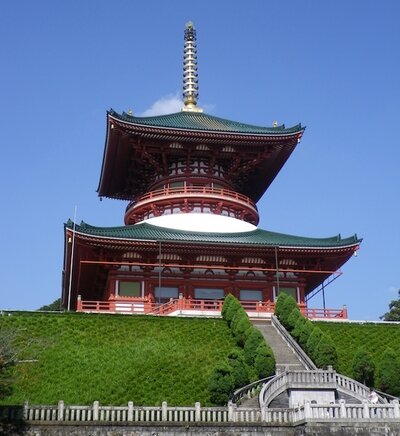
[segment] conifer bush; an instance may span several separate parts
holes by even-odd
[[[370,353],[363,347],[359,347],[354,357],[352,364],[352,374],[354,379],[370,387],[372,387],[374,384],[375,364]]]
[[[306,317],[302,316],[297,321],[294,328],[291,333],[294,338],[298,341],[300,336],[301,330],[303,325],[306,321]]]
[[[314,325],[314,327],[307,341],[306,346],[306,351],[312,360],[315,360],[316,349],[319,342],[320,341],[323,334],[322,330],[317,326]]]
[[[400,363],[398,357],[391,347],[385,349],[378,367],[377,382],[377,387],[384,392],[396,396],[400,397]]]
[[[248,384],[250,380],[249,373],[249,368],[245,361],[243,350],[238,349],[234,349],[229,353],[228,358],[229,365],[230,365],[234,383],[234,389],[239,388]]]
[[[307,342],[314,328],[314,326],[310,320],[306,319],[306,320],[301,326],[299,330],[299,336],[298,341],[301,347],[302,347],[305,351]]]
[[[272,350],[270,346],[263,342],[257,347],[255,355],[254,364],[254,368],[257,375],[259,379],[267,377],[274,374],[275,370],[275,364],[276,364],[274,355]]]
[[[315,353],[315,357],[314,361],[318,368],[326,369],[330,365],[337,370],[338,364],[338,358],[336,348],[331,338],[327,335],[323,334],[317,346]]]
[[[215,405],[220,406],[226,405],[229,399],[230,395],[234,389],[234,378],[232,374],[232,369],[228,362],[224,362],[216,366],[213,371],[210,378],[209,385],[210,398],[211,402]]]
[[[295,327],[296,323],[300,317],[303,317],[298,307],[296,306],[291,312],[288,318],[287,324],[289,325],[287,327],[289,331],[292,331]]]
[[[280,319],[282,307],[284,302],[288,296],[289,295],[281,291],[278,296],[275,303],[275,307],[274,314]]]
[[[232,322],[232,321],[237,311],[243,309],[239,301],[236,297],[233,296],[233,297],[229,303],[225,313],[225,319],[227,322],[230,327]]]
[[[246,312],[242,309],[238,310],[232,320],[231,326],[233,334],[238,345],[242,347],[244,346],[247,336],[247,332],[252,325]]]
[[[229,295],[225,296],[224,302],[222,306],[221,312],[221,316],[226,320],[226,313],[228,308],[231,303],[235,298],[232,294],[227,294]]]
[[[280,311],[280,321],[285,328],[289,328],[288,320],[291,313],[293,309],[297,308],[297,304],[295,299],[291,296],[289,295],[284,301],[282,305],[282,307]]]
[[[256,352],[257,349],[260,344],[265,342],[264,338],[262,334],[259,330],[252,326],[248,333],[248,335],[244,345],[244,351],[246,362],[249,365],[253,366],[255,362]]]

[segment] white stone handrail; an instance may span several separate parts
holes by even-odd
[[[147,423],[151,422],[198,423],[242,423],[259,422],[293,424],[310,421],[341,421],[362,422],[366,420],[381,422],[400,422],[400,409],[398,400],[383,404],[371,404],[364,400],[362,404],[346,404],[344,400],[340,400],[338,404],[311,404],[307,402],[301,406],[293,408],[271,409],[264,407],[260,409],[250,408],[237,408],[232,402],[226,407],[201,407],[200,403],[195,403],[194,407],[172,407],[163,402],[161,406],[150,407],[135,406],[130,401],[127,406],[102,406],[96,401],[91,406],[81,406],[65,405],[62,400],[56,405],[49,406],[45,405],[38,406],[26,404],[22,406],[0,406],[0,419],[20,420],[43,423],[50,422],[81,423],[94,422]]]
[[[306,369],[313,370],[317,369],[317,367],[314,363],[289,333],[283,326],[275,315],[271,316],[271,323],[273,327],[277,330],[280,335],[297,357]]]
[[[368,400],[371,392],[369,388],[358,382],[350,378],[337,373],[333,370],[310,370],[308,371],[286,371],[278,375],[264,385],[259,395],[259,404],[264,407],[269,405],[273,399],[286,390],[290,388],[300,388],[309,389],[332,388],[346,393],[362,401]],[[384,402],[379,396],[379,400],[382,404]]]
[[[264,378],[256,381],[243,387],[238,389],[231,395],[230,400],[233,403],[237,404],[241,399],[246,398],[252,398],[256,394],[258,390],[262,388],[262,386],[270,380],[271,380],[276,376],[269,376],[271,377]]]

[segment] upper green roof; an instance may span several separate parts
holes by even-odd
[[[132,124],[155,127],[201,131],[212,131],[216,132],[265,135],[286,135],[300,132],[305,129],[299,124],[286,129],[284,125],[274,127],[262,127],[229,120],[202,113],[192,112],[180,112],[172,114],[147,117],[138,117],[130,115],[124,112],[120,114],[111,109],[108,113],[115,118]]]
[[[75,229],[77,232],[98,237],[137,240],[166,241],[230,244],[235,244],[285,247],[336,248],[355,245],[361,242],[356,235],[342,239],[340,235],[327,238],[313,238],[289,235],[258,229],[246,232],[226,233],[210,233],[178,230],[160,227],[145,223],[140,224],[116,227],[98,227],[92,226],[82,221],[80,225],[76,225]],[[73,222],[69,219],[65,226],[73,229]]]

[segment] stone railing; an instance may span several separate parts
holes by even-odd
[[[337,373],[333,370],[323,371],[325,370],[310,370],[306,371],[286,371],[276,376],[264,385],[259,395],[259,405],[268,406],[272,400],[284,391],[291,388],[304,389],[321,389],[327,388],[336,389],[346,393],[362,401],[368,400],[371,392],[369,388],[358,382],[350,378]],[[379,396],[379,400],[382,404],[384,402]]]
[[[274,314],[271,318],[271,322],[280,335],[294,353],[302,363],[306,369],[312,370],[316,370],[317,368],[313,361],[309,357],[300,346],[283,326]]]
[[[248,399],[252,398],[261,390],[262,386],[270,380],[271,380],[276,376],[269,376],[271,377],[264,378],[256,381],[243,387],[238,389],[231,395],[230,400],[232,403],[237,404],[241,400],[246,398]]]
[[[127,406],[102,406],[96,401],[90,406],[77,406],[65,405],[62,400],[55,406],[35,406],[26,404],[22,407],[10,406],[0,406],[0,419],[22,420],[34,423],[62,422],[75,424],[93,422],[146,423],[154,422],[187,423],[195,422],[200,423],[260,423],[258,422],[293,424],[314,421],[334,421],[361,422],[366,419],[370,421],[400,422],[400,409],[398,400],[394,400],[390,403],[382,404],[371,404],[364,400],[362,404],[346,404],[344,400],[340,400],[337,404],[311,404],[307,402],[299,407],[282,409],[256,408],[237,408],[232,402],[226,407],[201,407],[199,402],[193,407],[169,407],[165,401],[159,407],[138,407],[129,402]]]

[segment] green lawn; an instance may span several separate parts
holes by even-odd
[[[61,398],[68,404],[88,404],[96,400],[103,404],[121,405],[131,401],[138,405],[156,405],[165,400],[171,405],[193,405],[197,400],[206,405],[210,404],[208,390],[208,378],[215,365],[225,357],[234,345],[234,341],[224,320],[212,319],[111,315],[77,314],[52,314],[26,313],[0,317],[0,329],[17,331],[17,344],[20,348],[28,345],[22,353],[22,359],[37,359],[37,362],[19,363],[15,368],[14,394],[2,400],[1,404],[20,404],[26,400],[33,404],[56,404]]]
[[[381,356],[386,347],[391,347],[400,358],[400,324],[386,324],[360,323],[330,322],[313,322],[317,325],[326,333],[330,335],[336,346],[339,359],[339,372],[345,375],[352,376],[352,362],[358,347],[363,346],[370,352],[377,366]]]

